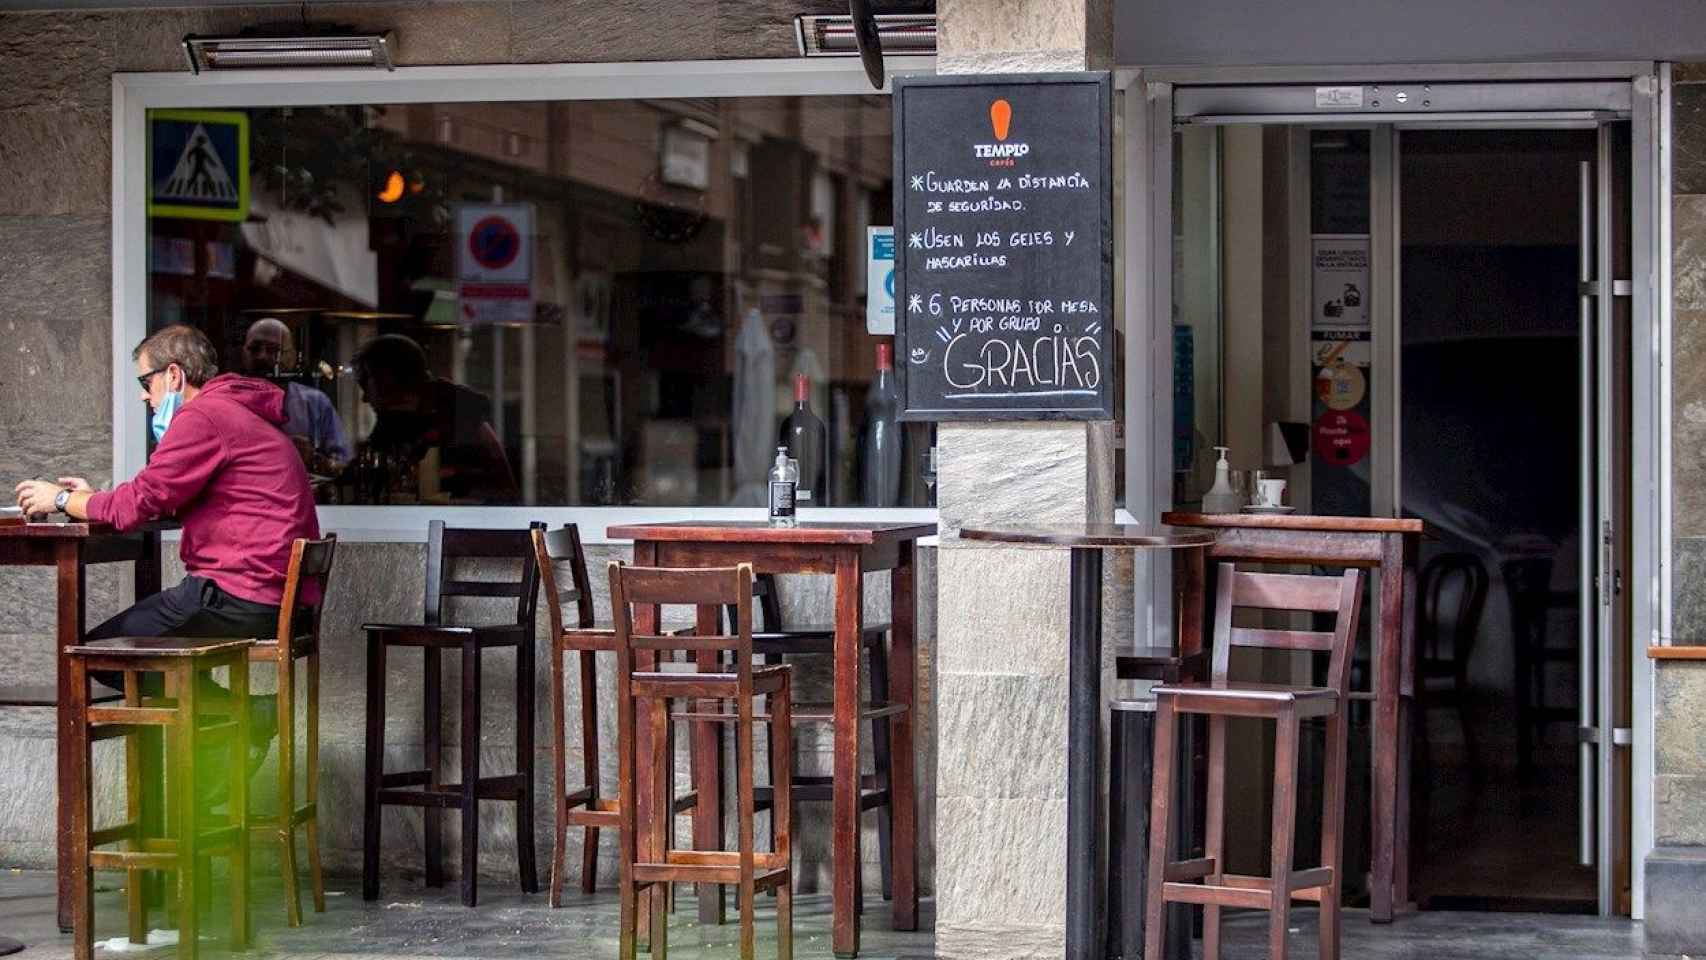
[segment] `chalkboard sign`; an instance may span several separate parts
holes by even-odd
[[[894,89],[897,352],[905,421],[1103,419],[1113,418],[1114,334],[1110,78],[1104,73],[897,78]]]

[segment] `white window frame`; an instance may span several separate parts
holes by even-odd
[[[113,75],[112,192],[113,477],[132,478],[146,462],[146,441],[129,354],[147,332],[146,118],[148,109],[260,107],[316,105],[639,99],[695,97],[867,95],[872,91],[857,58],[791,59],[434,67],[403,67],[393,71],[324,69],[209,72],[118,73]],[[587,542],[606,543],[605,528],[616,524],[688,520],[761,519],[764,508],[716,507],[561,507],[321,506],[320,526],[346,540],[370,542],[423,542],[428,519],[442,518],[467,527],[517,527],[532,521],[579,523]],[[826,508],[801,511],[810,520],[936,522],[935,508]],[[935,74],[935,57],[887,57],[887,76]]]

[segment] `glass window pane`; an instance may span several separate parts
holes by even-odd
[[[933,428],[893,423],[891,337],[869,335],[865,322],[865,227],[892,223],[890,108],[887,96],[740,98],[282,107],[220,112],[246,117],[250,204],[244,220],[214,219],[199,209],[156,209],[149,217],[148,329],[188,322],[212,337],[226,371],[270,378],[286,389],[288,416],[322,500],[331,504],[762,505],[765,475],[795,411],[822,436],[816,505],[921,506],[931,502],[926,466]],[[156,189],[181,161],[199,189],[217,189],[219,149],[197,158],[187,152],[152,163]],[[192,111],[152,111],[150,124],[183,123],[215,122]]]

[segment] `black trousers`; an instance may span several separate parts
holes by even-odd
[[[123,637],[268,638],[276,635],[279,608],[231,596],[207,578],[189,576],[177,585],[152,596],[147,597],[88,632],[87,639],[96,640]],[[115,671],[94,671],[90,675],[102,684],[123,691],[123,674]],[[143,695],[163,694],[163,680],[159,674],[144,674],[142,678]]]

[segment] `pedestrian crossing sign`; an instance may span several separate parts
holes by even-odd
[[[248,217],[250,203],[249,154],[249,119],[245,113],[230,111],[177,110],[153,110],[149,112],[149,214],[154,216],[241,222]]]

